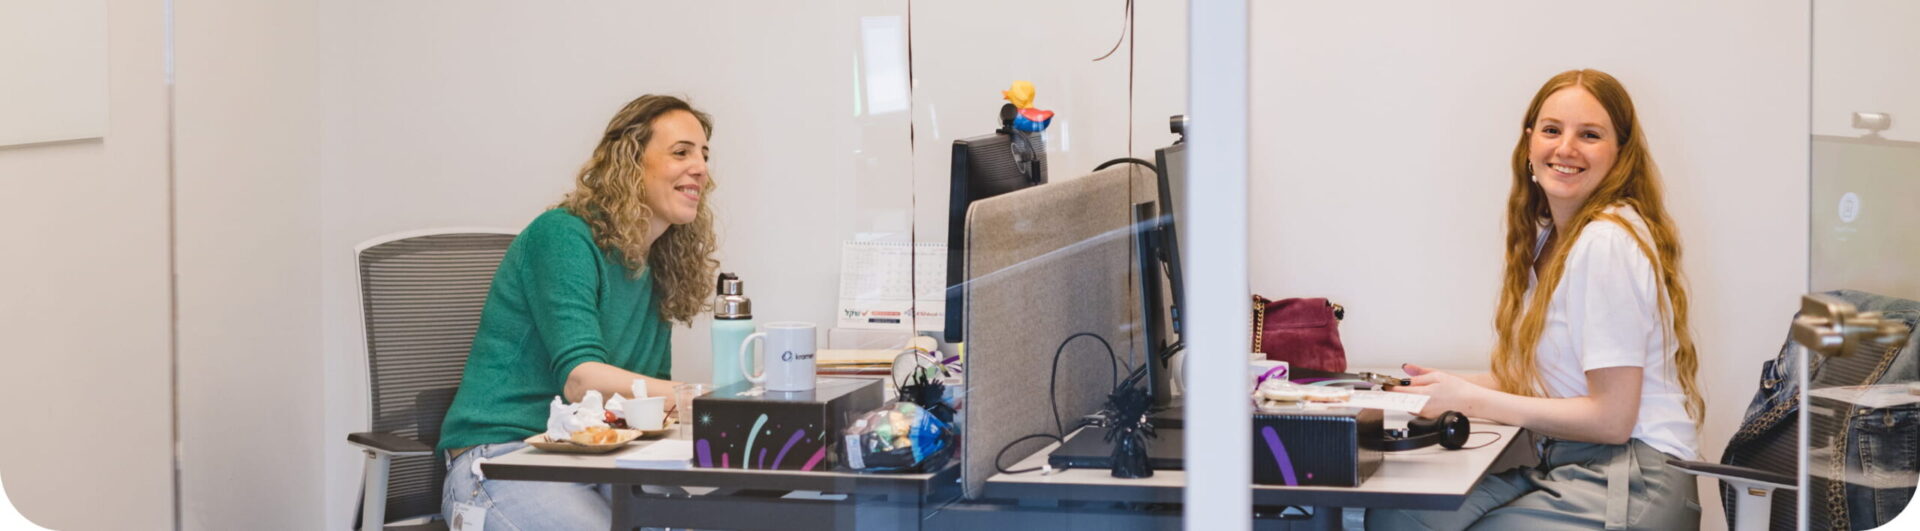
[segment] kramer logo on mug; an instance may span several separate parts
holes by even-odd
[[[814,354],[796,354],[791,351],[783,351],[781,358],[782,361],[793,361],[796,359],[810,359],[814,358]]]
[[[739,352],[741,373],[752,382],[763,386],[767,391],[806,391],[815,389],[816,326],[806,322],[775,322],[765,325],[764,330],[750,335],[743,341]],[[754,356],[753,343],[757,340],[764,340],[766,356]],[[754,374],[751,361],[757,358],[762,360],[760,374]]]

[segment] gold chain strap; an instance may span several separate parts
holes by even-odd
[[[1757,437],[1763,429],[1770,428],[1787,413],[1798,407],[1799,401],[1797,396],[1777,404],[1771,409],[1750,423],[1736,434],[1735,439],[1743,439]]]
[[[1826,495],[1826,500],[1829,510],[1829,523],[1832,529],[1838,531],[1850,531],[1850,523],[1845,495],[1845,488],[1847,484],[1845,473],[1846,447],[1849,433],[1847,427],[1853,417],[1850,404],[1838,434],[1833,440],[1833,445],[1829,460],[1829,483]]]
[[[1263,352],[1262,347],[1264,320],[1264,314],[1267,300],[1258,295],[1252,295],[1253,309],[1252,316],[1252,350],[1249,352]]]
[[[1845,494],[1845,459],[1850,433],[1850,427],[1857,414],[1866,411],[1847,404],[1839,422],[1839,431],[1834,438],[1829,461],[1830,480],[1825,498],[1829,506],[1830,524],[1835,530],[1845,531],[1850,529],[1850,521]],[[1879,352],[1880,362],[1860,384],[1870,384],[1879,380],[1890,367],[1898,347],[1888,347]],[[1864,356],[1867,352],[1853,352],[1852,356]]]

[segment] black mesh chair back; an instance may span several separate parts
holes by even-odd
[[[1796,395],[1782,401],[1763,413],[1760,421],[1742,425],[1729,443],[1729,448],[1722,456],[1721,463],[1781,474],[1790,477],[1799,475],[1800,442],[1798,438],[1800,397]],[[1722,503],[1728,529],[1758,529],[1763,527],[1772,531],[1792,531],[1797,528],[1798,496],[1794,491],[1783,491],[1771,497],[1768,522],[1764,524],[1747,523],[1744,527],[1735,522],[1735,502],[1740,496],[1733,485],[1723,481],[1720,486]],[[1789,337],[1783,344],[1781,354],[1775,361],[1779,364],[1795,364],[1806,351]],[[1770,380],[1763,376],[1762,386],[1770,389],[1784,383]]]
[[[464,231],[405,236],[363,247],[358,253],[358,269],[367,351],[372,431],[408,438],[430,448],[438,443],[441,424],[457,390],[493,277],[515,234]],[[445,469],[440,458],[432,454],[394,457],[387,481],[386,521],[439,514]]]

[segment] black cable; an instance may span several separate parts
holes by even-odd
[[[1018,438],[1004,446],[996,455],[994,461],[994,465],[997,472],[1004,474],[1018,474],[1032,472],[1041,470],[1045,467],[1037,467],[1019,470],[1007,470],[1002,463],[1005,452],[1021,442],[1036,438],[1045,437],[1050,438],[1064,445],[1064,439],[1056,435],[1045,433],[1037,433]]]
[[[1134,368],[1128,374],[1127,378],[1114,386],[1114,390],[1117,391],[1122,388],[1131,387],[1140,381],[1148,373],[1151,361]]]
[[[1120,379],[1119,374],[1119,361],[1110,344],[1100,335],[1090,332],[1081,332],[1072,335],[1067,338],[1059,345],[1053,358],[1049,387],[1049,394],[1050,404],[1059,436],[1064,437],[1067,433],[1061,420],[1057,404],[1057,379],[1059,362],[1066,346],[1076,339],[1084,336],[1091,337],[1099,341],[1105,348],[1111,362],[1113,386],[1118,388]]]
[[[1054,417],[1058,434],[1038,433],[1027,435],[1016,439],[1003,446],[994,459],[994,466],[997,471],[1004,474],[1017,474],[1042,470],[1041,467],[1018,470],[1007,470],[1001,462],[1006,452],[1019,443],[1036,438],[1050,438],[1062,444],[1067,433],[1059,413],[1057,403],[1057,387],[1058,365],[1066,346],[1074,340],[1083,336],[1092,337],[1104,346],[1110,360],[1111,378],[1115,387],[1119,387],[1119,360],[1108,341],[1099,335],[1091,332],[1075,333],[1064,340],[1056,350],[1053,360],[1049,384],[1049,396],[1051,409]],[[1093,422],[1084,419],[1075,424],[1076,430]]]
[[[1163,366],[1176,354],[1184,349],[1184,343],[1183,339],[1177,339],[1170,344],[1160,353],[1159,358]]]
[[[1127,0],[1124,6],[1125,14],[1123,21],[1123,30],[1121,35],[1114,45],[1108,52],[1097,58],[1092,60],[1096,62],[1106,59],[1116,52],[1121,44],[1128,41],[1132,29],[1133,9],[1133,5],[1132,0]]]
[[[1469,450],[1482,448],[1500,441],[1502,437],[1499,432],[1487,431],[1473,431],[1475,432],[1470,432],[1469,437],[1472,435],[1485,434],[1490,434],[1496,436],[1493,440],[1476,446],[1466,447],[1464,446],[1460,449]]]
[[[1130,157],[1124,157],[1105,161],[1092,170],[1096,172],[1115,165],[1125,163],[1130,163],[1144,166],[1158,174],[1159,170],[1157,166],[1152,163],[1142,159]]]

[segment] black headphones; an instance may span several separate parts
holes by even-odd
[[[1459,449],[1463,447],[1471,433],[1470,421],[1462,414],[1456,411],[1447,411],[1436,418],[1416,418],[1410,421],[1405,429],[1387,429],[1382,447],[1383,451],[1404,451],[1426,447],[1437,443],[1448,449]]]

